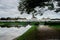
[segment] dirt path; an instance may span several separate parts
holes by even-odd
[[[59,31],[56,29],[50,27],[46,25],[39,25],[38,30],[38,35],[37,33],[38,37],[38,40],[60,40],[60,31]]]

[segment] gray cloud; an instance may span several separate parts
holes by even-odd
[[[31,18],[31,13],[30,15],[26,14],[21,15],[17,8],[18,4],[19,6],[18,1],[20,0],[0,0],[0,17],[19,17],[17,16],[22,17]],[[49,10],[43,13],[45,14],[42,16],[38,16],[37,14],[37,18],[48,17],[52,18],[56,17],[60,17],[60,13],[56,13],[58,14],[54,13],[56,12],[50,11]]]

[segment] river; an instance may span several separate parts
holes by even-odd
[[[6,28],[8,27],[1,28],[0,26],[0,40],[11,40],[17,37],[22,35],[24,33],[30,28],[32,27],[29,25],[25,26],[27,27],[22,27],[18,28],[16,27]]]

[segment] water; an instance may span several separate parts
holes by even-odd
[[[3,28],[0,27],[0,40],[12,40],[17,37],[22,35],[24,33],[30,28],[32,27],[29,25],[25,27],[16,28],[18,27],[5,28],[7,27]]]

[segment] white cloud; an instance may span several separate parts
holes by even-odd
[[[15,17],[19,15],[19,12],[17,8],[18,4],[17,2],[19,1],[15,0],[0,0],[0,17]]]
[[[52,18],[60,18],[60,13],[57,13],[53,11],[48,10],[44,12],[43,16],[38,16],[37,14],[37,18],[40,19],[44,17],[47,18],[47,17]]]

